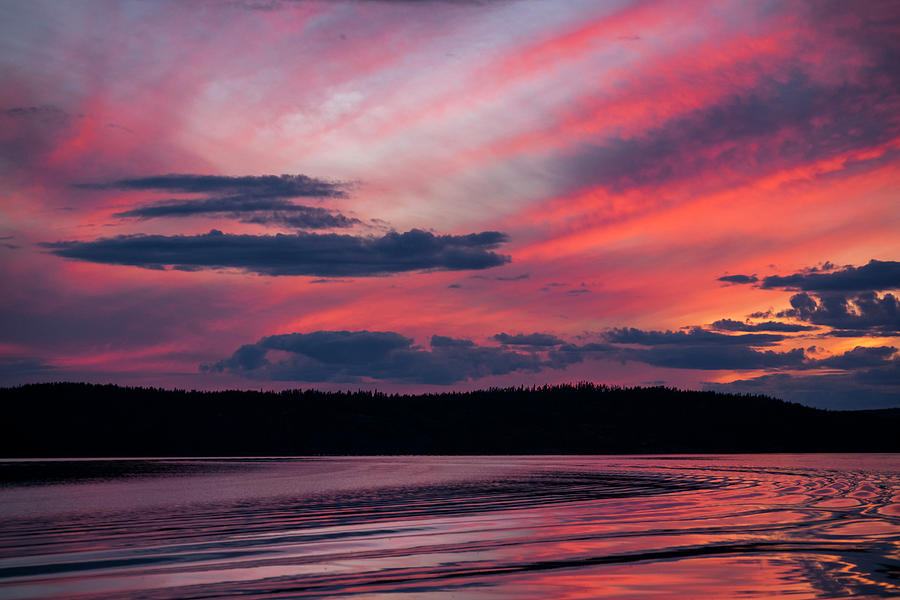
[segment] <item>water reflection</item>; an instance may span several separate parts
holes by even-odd
[[[711,457],[442,457],[141,461],[146,464],[116,465],[100,479],[83,464],[55,466],[49,471],[85,474],[33,484],[20,463],[0,473],[18,470],[19,480],[0,488],[0,595],[4,598],[202,598],[238,595],[251,598],[347,597],[396,598],[399,592],[418,598],[634,598],[709,597],[883,598],[900,596],[900,461],[897,455],[772,455]]]

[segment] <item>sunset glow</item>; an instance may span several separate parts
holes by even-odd
[[[0,386],[51,380],[206,389],[307,387],[411,392],[586,380],[617,385],[659,385],[765,394],[826,408],[900,407],[900,6],[895,2],[810,2],[359,1],[248,0],[231,2],[6,2],[0,10],[0,257]]]

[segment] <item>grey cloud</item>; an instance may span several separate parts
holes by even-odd
[[[796,318],[817,325],[822,325],[849,332],[856,332],[862,334],[871,334],[892,335],[900,332],[900,304],[897,297],[889,292],[880,297],[874,292],[864,292],[854,297],[841,294],[826,294],[815,296],[802,292],[791,297],[790,303],[792,308],[779,312],[777,316]]]
[[[469,277],[472,279],[502,281],[506,282],[511,281],[518,281],[530,278],[530,275],[526,273],[515,276],[502,276],[488,277],[481,275],[473,275]]]
[[[564,344],[564,341],[557,337],[549,334],[538,333],[510,335],[506,333],[498,333],[493,336],[493,339],[505,345],[535,346],[539,347],[548,346],[555,346]]]
[[[656,366],[683,369],[698,369],[707,370],[789,368],[802,366],[805,359],[804,350],[796,349],[784,352],[766,351],[758,351],[744,346],[712,344],[714,345],[680,346],[660,346],[636,349],[623,349],[621,355],[623,359],[639,361]]]
[[[0,137],[0,177],[11,176],[10,183],[20,178],[23,183],[30,181],[37,176],[46,178],[46,174],[41,166],[43,158],[57,147],[79,115],[75,115],[59,107],[51,105],[32,105],[0,109],[0,126],[2,130]],[[40,175],[34,173],[34,169],[41,170]]]
[[[278,224],[300,229],[346,228],[360,223],[360,220],[323,208],[297,204],[282,198],[233,196],[218,198],[209,198],[197,201],[183,200],[150,204],[114,214],[115,216],[145,219],[164,217],[186,217],[202,215],[226,216],[243,222],[262,224]]]
[[[900,361],[895,360],[886,366],[855,372],[798,376],[785,373],[778,373],[727,383],[707,383],[705,387],[717,391],[737,393],[764,394],[816,407],[830,409],[874,409],[896,407],[900,396]]]
[[[67,121],[71,116],[68,112],[54,105],[37,105],[33,106],[14,107],[2,110],[2,114],[11,118],[34,118],[43,120],[60,121]]]
[[[473,348],[476,346],[474,342],[467,339],[453,338],[448,336],[432,335],[430,343],[433,348],[442,347],[467,348]]]
[[[623,349],[612,345],[600,343],[589,343],[581,345],[569,344],[564,344],[549,351],[548,356],[549,365],[555,368],[564,368],[569,365],[580,363],[591,358],[602,358],[622,360],[626,360],[622,354]]]
[[[885,367],[869,369],[857,372],[853,374],[854,379],[860,383],[865,385],[882,386],[890,386],[894,388],[893,398],[894,406],[898,406],[898,398],[900,398],[900,360],[895,359],[886,363]]]
[[[518,281],[530,278],[530,275],[526,273],[515,276],[508,276],[510,277],[501,276],[495,277],[495,280],[500,281]]]
[[[0,383],[8,385],[15,385],[25,383],[29,383],[57,373],[57,368],[47,363],[42,359],[30,357],[2,357],[0,360]]]
[[[754,324],[728,319],[721,319],[712,324],[712,328],[722,331],[732,331],[755,332],[763,331],[782,332],[786,333],[816,330],[817,328],[813,326],[786,323],[774,321],[768,321]]]
[[[539,287],[539,291],[543,291],[545,292],[550,291],[551,288],[564,287],[569,284],[567,284],[558,282],[552,282],[547,284],[547,285],[540,288]]]
[[[757,282],[758,278],[754,275],[749,276],[747,275],[737,274],[735,275],[730,275],[724,276],[717,278],[717,280],[729,283],[740,284],[747,284]]]
[[[229,358],[201,368],[207,371],[232,373],[256,379],[281,381],[352,382],[368,379],[382,381],[445,385],[492,375],[500,375],[518,371],[538,371],[546,364],[537,354],[511,351],[503,348],[481,347],[471,341],[441,336],[432,336],[429,350],[416,346],[411,339],[394,332],[350,331],[318,331],[309,333],[296,333],[264,337],[258,343],[242,346]],[[270,357],[269,351],[281,351],[281,356]]]
[[[395,332],[349,331],[318,331],[269,336],[241,347],[228,358],[201,368],[209,372],[225,372],[254,379],[274,381],[351,382],[366,380],[444,385],[495,375],[563,368],[591,359],[634,361],[665,368],[708,370],[742,370],[751,369],[786,370],[835,369],[847,371],[839,380],[866,387],[900,385],[895,347],[857,348],[839,355],[818,359],[807,358],[803,349],[783,351],[757,350],[746,344],[722,343],[715,337],[706,339],[697,333],[689,345],[682,342],[655,344],[654,335],[642,338],[652,343],[644,345],[631,343],[627,346],[610,342],[571,344],[548,334],[496,334],[492,338],[503,343],[501,347],[482,346],[470,340],[432,335],[429,349],[415,345],[412,339]],[[781,373],[777,379],[757,378],[735,383],[745,391],[766,387],[771,382],[796,381],[798,386],[812,389],[831,380],[822,375],[798,376]],[[781,397],[776,389],[766,389],[765,393]],[[633,329],[627,331],[631,340],[637,337]],[[665,336],[658,332],[643,332]]]
[[[850,292],[887,290],[900,288],[900,261],[881,261],[873,259],[865,265],[858,267],[848,266],[829,272],[814,270],[783,276],[774,275],[765,277],[759,286],[765,289],[784,289],[819,292]]]
[[[508,263],[510,258],[491,251],[508,239],[503,233],[487,232],[464,235],[438,235],[415,229],[404,233],[391,232],[381,237],[369,237],[333,234],[298,233],[290,235],[249,235],[227,234],[215,230],[199,235],[142,235],[120,236],[89,241],[63,241],[42,245],[58,256],[98,263],[136,266],[153,269],[171,268],[185,270],[234,268],[265,275],[305,275],[325,277],[346,276],[369,276],[431,269],[446,270],[486,269]]]
[[[752,334],[730,335],[705,330],[695,326],[688,331],[648,331],[631,328],[612,329],[605,333],[604,337],[609,343],[626,344],[633,344],[649,346],[664,345],[681,345],[738,346],[767,346],[783,340],[786,336],[775,334]]]
[[[188,174],[166,174],[153,176],[74,184],[75,188],[101,190],[113,189],[197,193],[258,198],[327,197],[345,197],[348,184],[341,182],[331,182],[306,176],[301,174],[293,175],[231,176]]]
[[[810,64],[799,58],[782,61],[778,73],[761,79],[757,85],[726,97],[718,103],[668,120],[655,129],[630,137],[614,137],[584,146],[554,163],[568,188],[581,188],[600,185],[613,189],[664,185],[669,182],[684,180],[713,169],[738,176],[753,176],[886,143],[900,135],[900,115],[896,109],[900,96],[900,48],[895,30],[887,24],[897,20],[894,5],[887,3],[809,2],[791,6],[791,18],[797,18],[796,6],[801,6],[802,20],[819,35],[857,49],[867,57],[863,64],[855,65],[852,76],[826,80],[810,72]]]
[[[804,66],[798,64],[791,78],[784,80],[769,79],[741,95],[730,96],[722,102],[667,121],[657,128],[633,137],[612,137],[592,145],[584,145],[575,152],[558,158],[554,167],[569,187],[576,189],[600,185],[615,190],[661,185],[690,178],[712,169],[719,169],[740,176],[757,176],[773,169],[802,164],[887,142],[900,134],[900,122],[894,109],[898,95],[896,66],[882,65],[871,75],[881,80],[862,77],[856,81],[842,81],[833,85],[814,81],[802,71]],[[882,83],[887,78],[894,84]]]
[[[32,349],[36,356],[72,355],[89,349],[93,351],[116,352],[163,345],[174,339],[210,336],[210,323],[236,319],[239,310],[221,285],[204,286],[186,289],[132,285],[127,290],[107,291],[88,289],[64,293],[52,292],[52,275],[22,275],[11,281],[0,303],[0,343]],[[244,326],[253,322],[254,317],[241,313],[238,318]]]
[[[805,360],[804,350],[800,349],[783,352],[754,350],[752,346],[767,345],[771,342],[768,335],[759,340],[753,335],[728,336],[696,329],[687,334],[683,332],[669,332],[645,331],[634,329],[619,329],[608,332],[605,336],[607,343],[592,343],[581,345],[565,344],[549,353],[548,358],[553,365],[558,368],[590,358],[601,358],[623,361],[633,361],[668,368],[709,370],[802,368]]]
[[[877,347],[865,347],[857,346],[852,350],[833,356],[811,362],[810,367],[821,367],[845,370],[857,370],[863,368],[884,366],[891,363],[891,358],[897,351],[896,347],[881,346]]]
[[[802,349],[779,352],[769,350],[761,351],[753,348],[763,346],[769,346],[785,339],[784,335],[755,333],[732,335],[714,332],[695,327],[687,331],[648,331],[632,328],[611,329],[602,335],[607,345],[596,348],[607,353],[609,358],[640,362],[656,366],[683,369],[700,369],[704,370],[782,368],[801,367],[804,363],[805,355]],[[610,344],[615,345],[612,350],[608,349]],[[571,354],[575,349],[566,349]]]
[[[765,311],[760,311],[752,313],[747,316],[750,318],[768,318],[774,315],[773,310],[769,310]]]

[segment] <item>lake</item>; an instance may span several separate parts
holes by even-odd
[[[0,460],[0,598],[102,598],[106,599],[223,598],[519,599],[658,598],[900,598],[900,454],[809,454],[793,455],[445,457],[335,457],[215,459]]]

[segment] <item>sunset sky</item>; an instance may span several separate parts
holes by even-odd
[[[900,3],[888,2],[600,1],[535,0],[70,2],[21,0],[0,2],[0,385],[60,380],[203,389],[308,387],[412,392],[581,381],[761,393],[825,408],[900,407]]]

